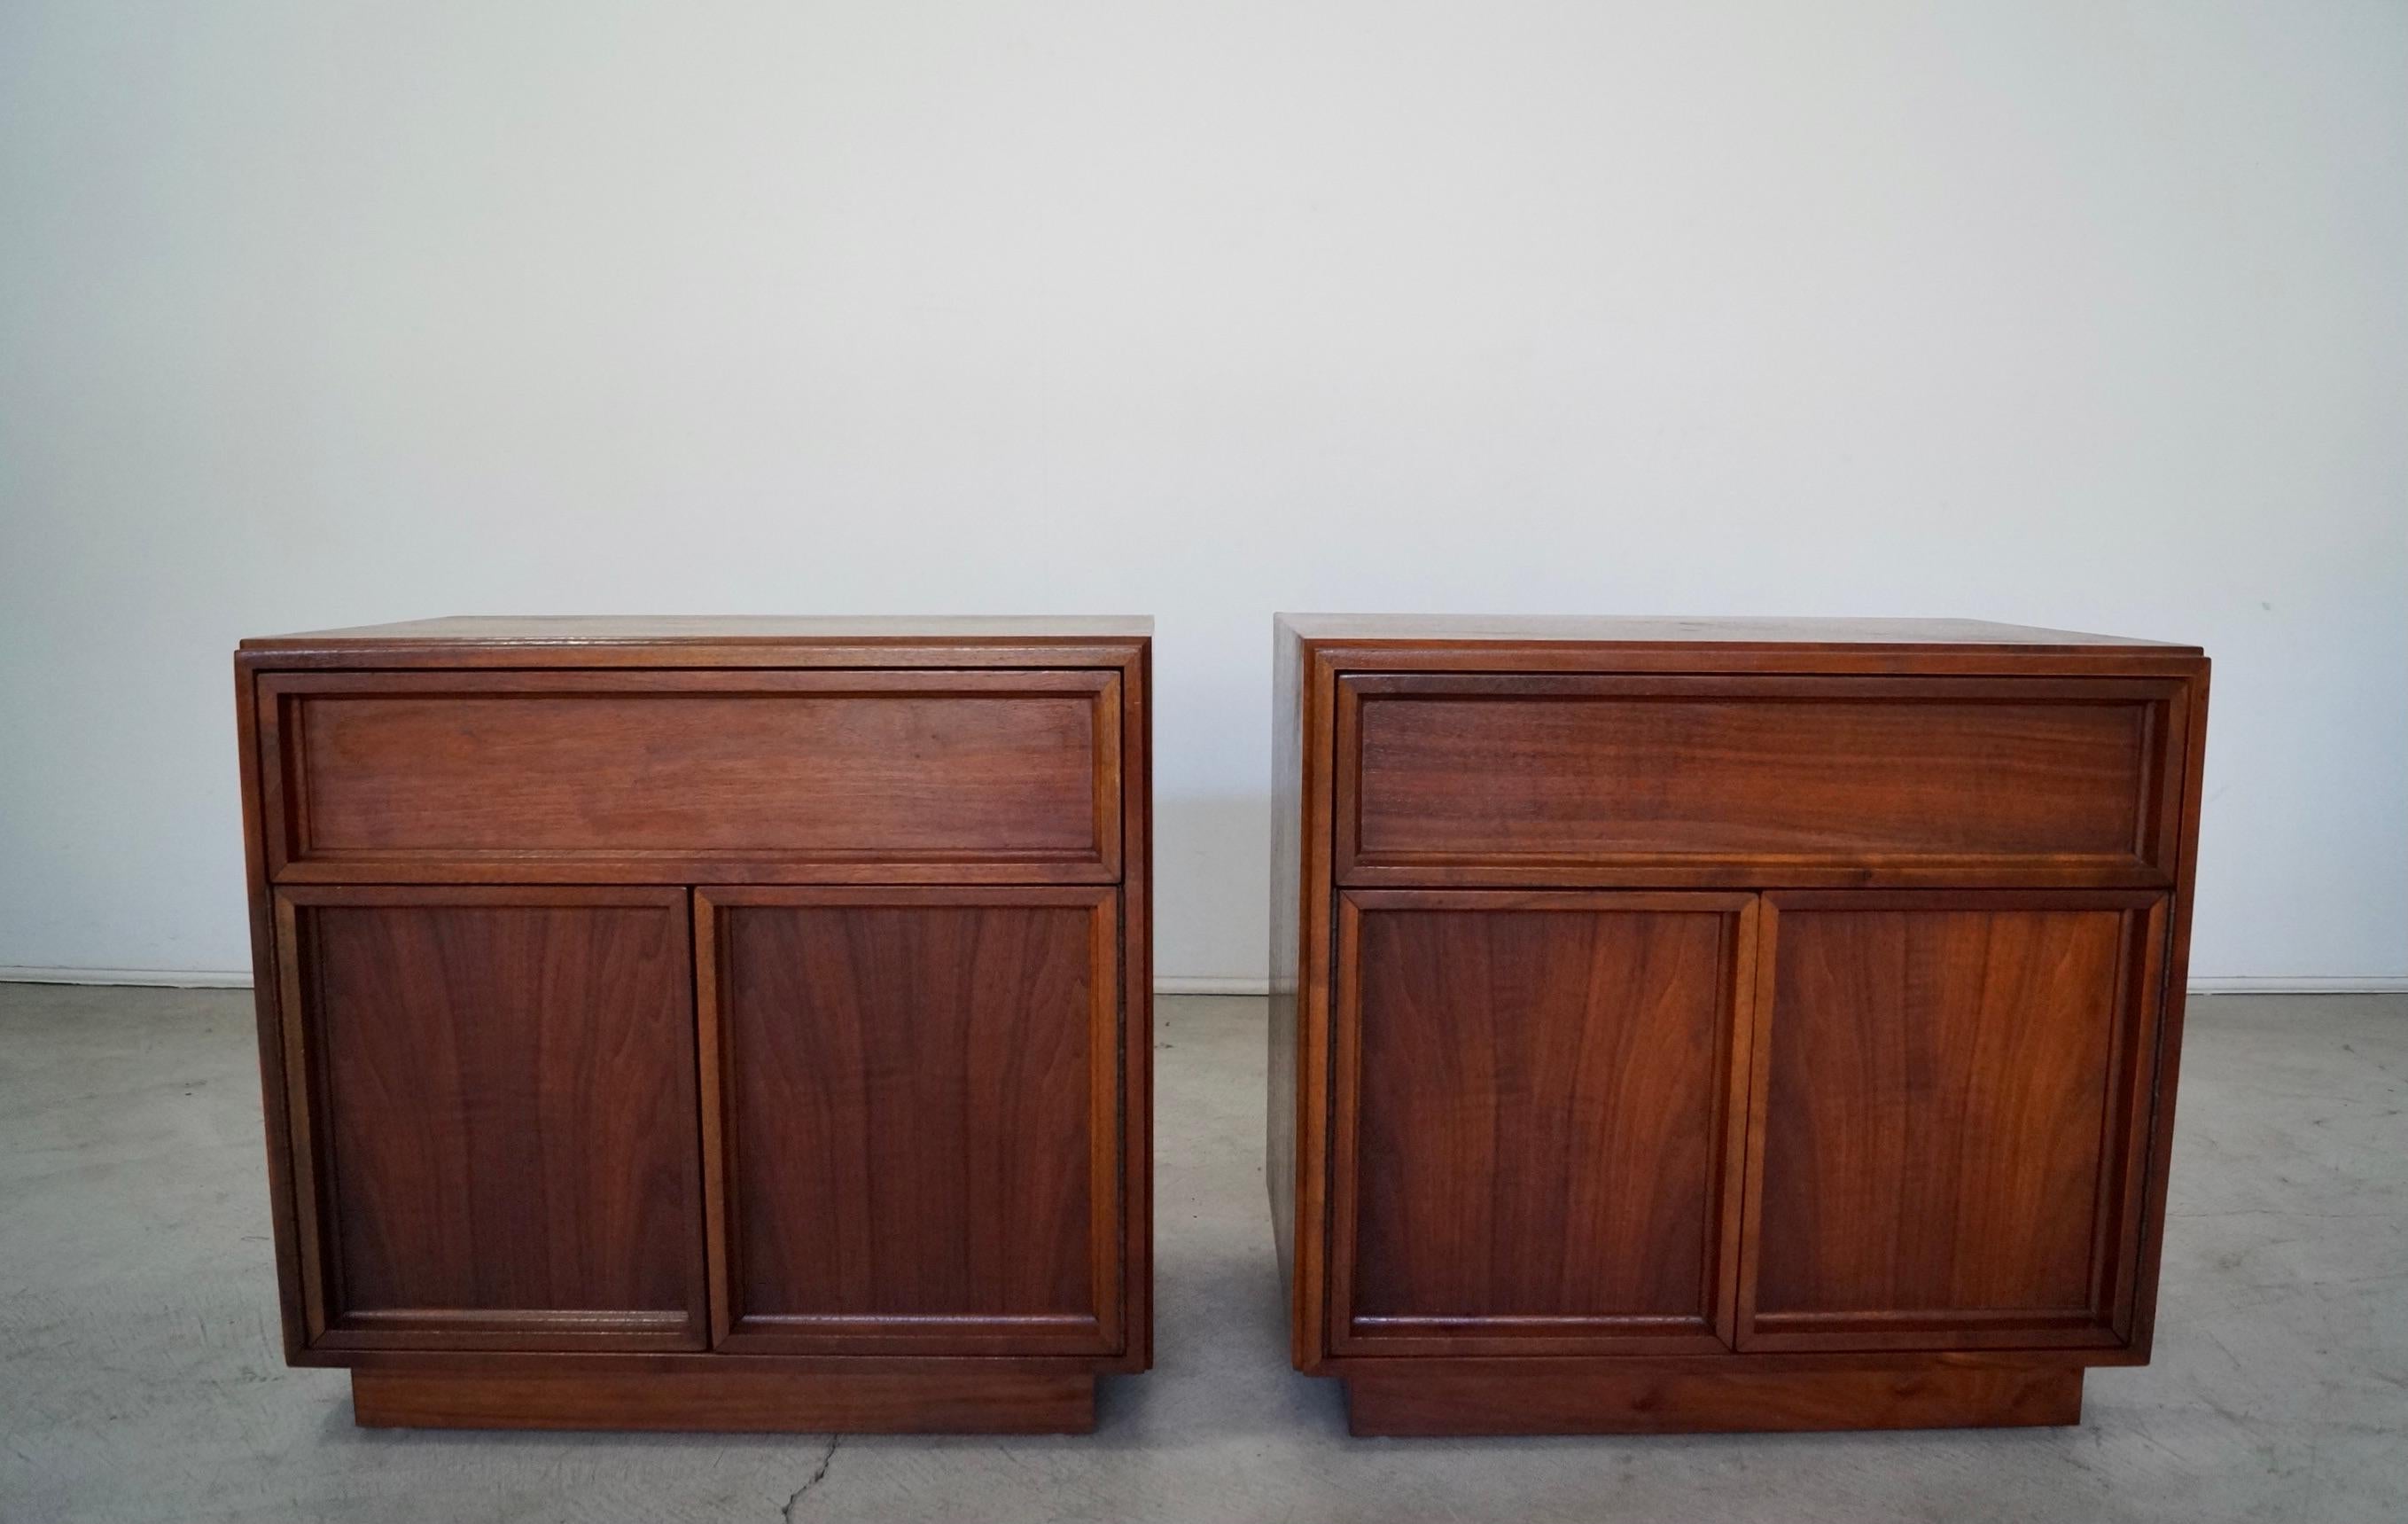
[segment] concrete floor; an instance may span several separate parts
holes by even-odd
[[[1158,1370],[1108,1385],[1099,1433],[1080,1439],[550,1436],[359,1431],[351,1426],[343,1373],[284,1370],[278,1350],[248,994],[0,986],[0,1520],[1053,1520],[1775,1519],[2387,1520],[2408,1516],[2408,998],[2223,998],[2194,1001],[2155,1365],[2092,1373],[2083,1427],[2057,1431],[1629,1440],[1352,1441],[1337,1387],[1288,1371],[1260,1171],[1264,1016],[1256,999],[1165,999],[1159,1020]]]

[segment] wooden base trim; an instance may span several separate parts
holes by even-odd
[[[1470,1375],[1346,1378],[1350,1429],[1354,1435],[1425,1436],[1829,1431],[2071,1425],[2080,1421],[2083,1372],[2079,1367],[1974,1368],[1937,1365],[1920,1370],[1846,1370],[1805,1373],[1627,1373],[1571,1372],[1533,1380]]]
[[[1087,1433],[1095,1428],[1095,1379],[1092,1375],[1007,1373],[959,1374],[846,1373],[800,1375],[738,1372],[687,1374],[478,1375],[354,1370],[351,1380],[355,1421],[359,1426],[515,1430],[633,1430],[702,1431]]]

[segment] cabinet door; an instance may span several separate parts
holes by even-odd
[[[1747,1350],[1933,1349],[2115,1346],[2128,1338],[2165,926],[2163,897],[2144,892],[1836,893],[1768,895],[1739,1345]]]
[[[313,1346],[331,1349],[703,1348],[706,1330],[695,1049],[685,892],[666,889],[294,887],[276,896],[283,1017],[296,1165],[307,1323]]]
[[[1341,1355],[1712,1352],[1726,1349],[1736,1250],[1741,1077],[1756,899],[1750,895],[1441,892],[1346,892],[1340,901],[1330,1269],[1331,1347]]]
[[[715,1343],[736,1351],[1003,1354],[1115,1353],[1121,1346],[1120,1064],[1116,889],[995,887],[971,889],[710,888],[697,894],[710,1144]]]

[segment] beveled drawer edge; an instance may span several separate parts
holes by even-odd
[[[2186,732],[2192,683],[2172,675],[2063,674],[2028,662],[1981,675],[1934,674],[1926,670],[1865,672],[1761,672],[1746,670],[1460,669],[1396,665],[1370,671],[1347,669],[1334,653],[1319,652],[1330,712],[1330,876],[1340,886],[1759,888],[1863,887],[2165,887],[2172,884]],[[1805,702],[1827,700],[2030,705],[2138,706],[2143,713],[2141,775],[2133,807],[2131,849],[2121,853],[1905,852],[1849,853],[1663,851],[1554,854],[1501,848],[1475,852],[1362,850],[1363,703],[1413,697],[1450,701],[1586,702],[1707,699]],[[2205,658],[2188,655],[2186,670],[2195,677]]]
[[[449,663],[320,670],[274,665],[289,653],[237,652],[237,672],[255,717],[262,838],[269,884],[441,883],[683,884],[708,881],[745,884],[1114,884],[1124,882],[1126,861],[1124,725],[1139,664],[1054,665],[1033,669],[948,666],[765,669],[710,666],[584,669],[542,666],[463,670]],[[688,852],[671,849],[354,851],[295,851],[307,815],[305,737],[286,723],[290,702],[322,694],[372,697],[380,691],[416,698],[487,695],[559,696],[646,694],[995,697],[1025,694],[1093,696],[1093,850],[1054,852],[1033,849],[973,853],[854,851],[817,854],[781,850]],[[1141,665],[1142,645],[1125,654]]]

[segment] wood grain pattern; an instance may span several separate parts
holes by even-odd
[[[519,645],[534,655],[571,646],[684,644],[695,648],[707,665],[717,665],[731,649],[758,643],[835,645],[882,642],[918,647],[934,644],[970,648],[991,643],[1142,641],[1152,635],[1153,620],[1142,616],[981,615],[456,615],[245,639],[240,649],[264,653],[320,650],[336,645],[383,647]]]
[[[2178,1091],[2197,866],[2197,844],[2202,804],[2211,675],[2204,660],[2188,689],[2180,727],[2186,762],[2184,784],[2172,794],[2180,812],[2179,840],[2183,843],[2175,886],[2171,899],[2160,1011],[2154,1053],[2147,1054],[2138,1077],[2148,1085],[2150,1105],[2144,1117],[2135,1119],[2146,1129],[2145,1159],[2136,1212],[2139,1220],[2133,1276],[2136,1285],[2127,1347],[2144,1361],[2152,1352],[2166,1216],[2166,1196]]]
[[[672,890],[382,889],[289,889],[279,896],[294,1051],[288,1069],[308,1077],[292,1100],[316,1210],[308,1268],[313,1341],[331,1349],[397,1344],[488,1348],[700,1347],[705,1333],[700,1198],[694,1121],[696,1095],[684,894]]]
[[[288,1085],[298,1085],[298,1074],[288,1081],[283,1063],[285,1038],[277,937],[279,911],[267,875],[258,701],[253,673],[238,664],[235,674],[235,710],[244,848],[246,897],[253,973],[252,997],[263,1099],[262,1113],[272,1244],[277,1270],[280,1339],[285,1359],[296,1364],[309,1359],[309,1330],[306,1301],[293,1137],[286,1119],[294,1114]]]
[[[2162,900],[2143,895],[1834,894],[1772,897],[1770,991],[1757,1039],[1761,1114],[1742,1295],[1742,1348],[2030,1346],[2119,1343],[2118,1306],[2128,1294],[2125,1183],[2137,1147],[2128,1077],[2152,1042]]]
[[[942,1432],[1085,1433],[1095,1429],[1094,1376],[1076,1373],[839,1373],[801,1374],[755,1371],[748,1368],[667,1375],[651,1373],[554,1375],[354,1371],[351,1379],[354,1417],[359,1426],[500,1430],[655,1430],[737,1432]]]
[[[699,894],[710,971],[704,989],[718,1062],[724,1327],[716,1343],[730,1351],[940,1348],[956,1351],[1111,1353],[1120,1348],[1119,1048],[1115,895],[1107,889],[705,890]]]
[[[1351,646],[1376,643],[1473,647],[1528,644],[1566,647],[1734,646],[1754,652],[1827,652],[1858,646],[1899,646],[1929,654],[1928,648],[1986,650],[2004,648],[2019,654],[2061,650],[2197,651],[2187,647],[2143,640],[1968,619],[1725,616],[1508,615],[1287,612],[1275,615],[1275,627],[1309,644]]]
[[[1727,1163],[1739,1156],[1741,970],[1751,970],[1753,896],[1438,894],[1352,893],[1341,899],[1333,1272],[1333,1346],[1339,1353],[1723,1349],[1727,1341]]]
[[[242,641],[236,661],[241,672],[399,670],[846,670],[1117,669],[1131,674],[1145,663],[1153,623],[1147,618],[974,618],[631,616],[502,617],[467,616],[254,638]]]
[[[464,673],[290,674],[266,678],[279,808],[270,817],[270,869],[284,882],[408,870],[420,878],[679,879],[717,869],[805,875],[851,865],[885,877],[908,866],[925,878],[982,868],[1025,877],[1110,882],[1120,870],[1119,677],[1093,670],[1010,673]]]
[[[1301,821],[1295,1047],[1294,1219],[1299,1226],[1293,1244],[1291,1348],[1298,1369],[1318,1372],[1330,1359],[1327,1303],[1331,1285],[1329,1214],[1333,1155],[1331,1115],[1333,1082],[1332,992],[1337,909],[1329,891],[1333,785],[1328,759],[1334,755],[1334,671],[1324,657],[1305,652],[1300,671],[1305,707],[1301,738]],[[1276,998],[1271,1003],[1274,1022],[1283,1014]]]
[[[1483,869],[1504,882],[1529,882],[1533,870],[1594,882],[1633,866],[1675,868],[1694,882],[1795,883],[1816,868],[1848,870],[1847,882],[1879,882],[1885,870],[1916,870],[1967,883],[2002,874],[2028,883],[2040,872],[2164,884],[2170,838],[2151,805],[2164,761],[2165,708],[2177,690],[2164,682],[1491,675],[1350,676],[1340,683],[1338,872],[1341,882],[1473,882]]]
[[[1302,956],[1299,939],[1307,902],[1321,898],[1304,879],[1302,865],[1307,827],[1302,806],[1306,700],[1301,643],[1283,628],[1274,628],[1272,744],[1268,1030],[1265,1176],[1280,1273],[1293,1303],[1297,1280],[1297,1148],[1299,1134],[1298,996]],[[1307,1354],[1299,1347],[1294,1353],[1300,1361]]]
[[[1973,676],[2169,678],[2186,683],[2203,674],[2206,661],[2198,647],[1968,621],[1777,619],[1772,620],[1280,615],[1274,627],[1304,647],[1308,660],[1344,673],[1516,673],[1700,675],[1970,677]]]
[[[2145,1363],[2152,1332],[2200,805],[2208,663],[2195,647],[1957,621],[1506,619],[1306,614],[1275,622],[1272,1092],[1267,1152],[1297,1369],[1348,1381],[1362,1426],[1391,1432],[1573,1431],[2074,1421],[2082,1367]],[[1489,1122],[1444,1088],[1483,1063],[1505,1072],[1494,1030],[1517,1003],[1512,978],[1583,988],[1571,959],[1450,929],[1428,958],[1364,943],[1375,898],[1626,896],[1725,891],[1754,907],[1734,983],[1733,1107],[1718,1213],[1729,1345],[1567,1344],[1557,1313],[1424,1318],[1426,1287],[1545,1305],[1569,1248],[1599,1249],[1581,1198],[1532,1205],[1516,1191],[1574,1177],[1596,1157],[1598,1070],[1585,1052],[1523,1065],[1546,1076]],[[1899,915],[1914,956],[1870,952],[1847,935],[1783,940],[1784,921],[1880,927]],[[1784,1004],[1823,1044],[1811,1065],[1771,1061]],[[1368,997],[1412,1043],[1379,1059],[1359,1010]],[[1521,1152],[1506,1186],[1482,1193],[1474,1165],[1507,1144]],[[1669,1253],[1642,1222],[1612,1242],[1629,1265]],[[1661,1004],[1675,1056],[1696,990]],[[1687,1253],[1695,1219],[1662,1218]],[[1482,957],[1513,973],[1478,989]],[[1376,1126],[1382,1106],[1420,1125]],[[1549,1083],[1577,1098],[1550,1114]]]
[[[1151,645],[1141,641],[1133,648],[1120,689],[1121,870],[1115,950],[1120,972],[1117,1125],[1101,1128],[1094,1143],[1099,1173],[1109,1172],[1118,1183],[1118,1220],[1108,1227],[1119,1244],[1119,1352],[1109,1359],[1090,1361],[1094,1369],[1138,1373],[1153,1366],[1154,1219],[1153,1078],[1154,927]]]
[[[288,1361],[370,1374],[363,1421],[486,1426],[1068,1431],[1091,1426],[1094,1375],[1151,1366],[1151,662],[1145,620],[457,619],[245,640],[235,663],[269,1168]],[[666,907],[680,944],[669,963],[689,1091],[677,1151],[697,1183],[699,1221],[607,1251],[628,1256],[684,1254],[691,1284],[667,1307],[510,1306],[350,1307],[339,1264],[364,1207],[312,1128],[341,1112],[312,1081],[316,907]],[[1027,1052],[981,1018],[979,1064],[936,1100],[976,1112],[1001,1085],[1039,1109],[1032,1157],[977,1161],[1012,1189],[1078,1177],[1087,1204],[1058,1254],[1040,1247],[1043,1218],[997,1233],[985,1197],[953,1235],[924,1220],[916,1240],[939,1258],[891,1272],[906,1301],[938,1302],[950,1277],[1049,1311],[941,1313],[839,1314],[770,1328],[758,1353],[710,1349],[712,1273],[725,1327],[730,1169],[720,1024],[695,1010],[695,986],[716,1002],[718,963],[693,957],[685,902],[695,883],[734,903],[746,884],[855,885],[832,897],[796,888],[787,907],[1004,911],[1005,942],[1047,943],[1057,915],[1078,923],[1084,994],[1041,1004]],[[446,936],[399,938],[400,989],[443,988],[455,1013],[642,1004],[651,980],[595,992],[625,970],[562,981],[548,959],[459,955]],[[461,1048],[459,1115],[403,1119],[433,1134],[391,1171],[433,1178],[522,1100],[578,1068],[552,1052],[574,1023],[551,1020],[534,1056],[476,1033]],[[634,1073],[655,1063],[628,1045],[625,1073],[593,1098],[599,1159],[617,1159],[651,1124]],[[583,1275],[574,1252],[523,1272],[486,1265],[527,1245],[485,1236],[454,1270],[525,1301],[524,1280]],[[928,1139],[862,1135],[851,1160],[796,1157],[806,1172],[936,1157],[941,1122]],[[1039,1056],[1072,1005],[1089,1061],[1075,1106],[1054,1104],[1067,1069]],[[542,1146],[523,1165],[561,1203],[575,1201],[595,1163]],[[482,1211],[457,1179],[420,1189],[426,1210]],[[822,1189],[893,1201],[912,1183],[873,1188],[856,1173]],[[871,1033],[883,1085],[902,1073],[887,1034]],[[860,1117],[910,1085],[828,1106]],[[1011,1001],[1010,974],[973,1000],[989,1013]],[[405,1125],[371,1145],[404,1154],[413,1148]],[[791,1203],[772,1180],[757,1195],[782,1213]],[[824,1234],[807,1252],[847,1254]]]
[[[1921,1369],[1771,1373],[1749,1369],[1684,1373],[1589,1366],[1553,1373],[1541,1379],[1497,1378],[1459,1373],[1409,1377],[1366,1373],[1347,1377],[1350,1432],[1359,1436],[1730,1432],[2073,1425],[2080,1421],[2083,1373],[2077,1366],[1963,1367],[1934,1364]]]

